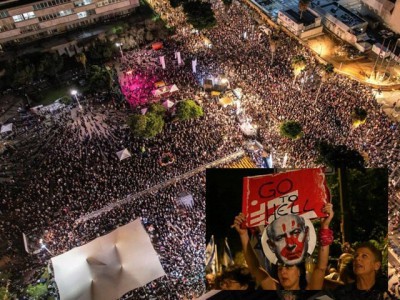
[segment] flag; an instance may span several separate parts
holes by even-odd
[[[288,157],[287,153],[285,153],[282,164],[282,168],[285,168],[287,163]]]
[[[26,236],[23,232],[22,235],[23,233],[23,239],[25,251],[29,254],[31,253],[29,250],[28,241]]]
[[[227,267],[233,265],[234,263],[231,251],[229,246],[227,237],[226,236],[225,241],[223,255],[222,260],[221,262],[222,266]]]
[[[197,59],[193,59],[195,60],[192,60],[192,69],[193,73],[196,73]]]
[[[164,56],[160,56],[160,62],[161,64],[163,69],[165,69],[165,57]]]
[[[178,65],[180,65],[182,62],[181,56],[180,52],[176,52],[175,55],[176,53],[176,57],[178,61]]]
[[[212,265],[211,264],[211,263],[216,255],[215,251],[215,247],[214,236],[212,235],[209,243],[208,244],[206,248],[205,257],[205,262],[206,268]]]
[[[273,164],[272,154],[270,154],[269,157],[266,158],[267,162],[269,168],[273,168],[274,167]]]

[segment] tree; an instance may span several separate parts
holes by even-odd
[[[177,112],[176,110],[177,117],[181,120],[186,120],[196,118],[203,116],[203,111],[202,107],[198,105],[195,101],[191,100],[184,100],[186,101],[182,101],[177,104]]]
[[[293,85],[296,80],[297,76],[305,69],[306,65],[306,60],[304,56],[302,55],[297,55],[292,58],[292,66],[295,77],[294,78]]]
[[[3,300],[10,300],[11,298],[11,297],[6,287],[0,287],[0,299]]]
[[[154,113],[150,112],[145,115],[134,114],[128,117],[128,121],[127,122],[133,134],[140,137],[149,138],[153,137],[162,132],[164,125],[164,121],[161,115]]]
[[[31,298],[39,300],[40,299],[47,294],[48,288],[47,290],[47,285],[43,283],[40,284],[32,285],[27,286],[26,292]]]
[[[93,91],[104,90],[105,90],[109,91],[111,89],[112,85],[112,77],[110,73],[107,69],[107,68],[96,65],[91,65],[89,71],[89,89]]]
[[[315,104],[316,103],[322,86],[322,84],[328,81],[331,75],[334,71],[334,67],[331,63],[327,63],[329,64],[323,65],[320,69],[319,67],[319,72],[318,72],[320,76],[320,83],[315,100]]]
[[[58,73],[63,69],[64,65],[64,58],[56,53],[43,53],[39,59],[38,57],[38,62],[36,65],[36,76],[40,78],[46,76],[51,80],[59,78],[58,77]]]
[[[83,52],[78,54],[77,53],[76,58],[77,62],[81,63],[83,65],[85,73],[86,75],[86,67],[87,59],[86,55]]]
[[[115,55],[118,50],[114,43],[108,40],[101,40],[97,39],[89,48],[88,54],[90,61],[99,63],[104,62],[109,60]]]
[[[356,107],[352,113],[351,116],[353,125],[355,128],[365,123],[367,116],[367,112],[365,109],[358,107]]]
[[[194,28],[200,30],[213,27],[217,23],[215,18],[214,13],[211,7],[211,3],[206,2],[202,2],[198,0],[191,1],[185,2],[183,4],[184,11],[186,15],[188,23],[192,24]]]
[[[162,117],[164,117],[166,112],[166,109],[162,104],[158,103],[154,103],[150,105],[149,112],[153,113]]]
[[[330,167],[335,168],[345,167],[360,170],[364,170],[364,166],[365,164],[364,159],[359,152],[355,150],[349,149],[344,145],[333,145],[329,144],[325,141],[321,141],[317,143],[317,147],[319,154],[318,158],[316,162],[321,163]]]
[[[295,121],[285,121],[287,122],[283,122],[280,127],[280,131],[281,135],[292,139],[296,139],[302,136],[302,127],[300,123]]]
[[[299,4],[298,6],[300,13],[300,19],[302,19],[303,12],[306,11],[311,1],[312,0],[299,0]]]

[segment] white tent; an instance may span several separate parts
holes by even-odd
[[[170,101],[171,100],[167,100],[162,103],[164,107],[168,109],[172,107],[173,105],[174,107],[174,102]]]
[[[139,219],[136,220],[126,225],[120,227],[108,234],[94,240],[83,246],[78,247],[51,259],[54,270],[55,279],[59,290],[61,300],[109,300],[118,299],[126,293],[132,290],[145,285],[158,278],[166,275],[162,267],[156,252],[153,247],[149,237]]]
[[[121,161],[127,158],[131,157],[131,154],[126,148],[122,150],[117,152],[118,153],[116,153],[120,161]]]
[[[178,88],[175,84],[168,86],[169,90],[170,93],[180,90]]]
[[[166,93],[170,93],[174,92],[179,91],[178,87],[174,84],[172,85],[164,86],[154,90],[152,90],[152,94],[157,97],[162,95]]]
[[[1,129],[1,133],[4,133],[12,131],[13,125],[13,123],[10,123],[2,125]]]
[[[143,108],[142,110],[141,108],[141,114],[144,115],[145,115],[148,109],[147,108]]]

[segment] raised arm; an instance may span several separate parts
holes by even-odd
[[[247,228],[245,229],[241,228],[241,224],[245,222],[245,216],[241,213],[235,217],[234,223],[231,227],[235,228],[239,234],[244,254],[245,259],[249,268],[250,272],[255,279],[257,283],[259,283],[264,290],[276,290],[277,286],[275,282],[268,274],[264,269],[262,269],[251,245],[249,237]]]
[[[326,268],[327,268],[329,257],[329,249],[330,245],[333,241],[333,232],[329,229],[329,225],[332,219],[334,214],[333,209],[333,205],[330,203],[326,203],[322,211],[329,215],[325,218],[321,218],[321,226],[318,238],[319,240],[319,246],[318,259],[317,264],[313,271],[311,279],[307,287],[308,290],[321,290],[323,286]]]

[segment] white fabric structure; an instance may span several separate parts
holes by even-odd
[[[143,108],[142,110],[141,108],[141,114],[144,115],[145,115],[148,109],[147,108]]]
[[[116,153],[120,161],[121,161],[127,158],[131,157],[131,154],[126,148],[122,150],[117,152],[118,153]]]
[[[178,203],[183,206],[191,208],[194,204],[194,200],[192,195],[186,192],[183,192],[178,195]]]
[[[173,105],[174,107],[174,102],[170,101],[171,100],[167,100],[163,102],[162,105],[166,108],[168,109],[172,107]]]
[[[110,233],[94,240],[83,246],[75,248],[61,255],[52,258],[52,262],[54,270],[55,278],[59,291],[61,300],[109,300],[118,299],[126,293],[132,290],[142,286],[162,276],[166,275],[161,265],[157,255],[152,245],[149,237],[139,219],[136,220],[126,225],[122,226]]]
[[[2,125],[1,129],[1,133],[4,133],[12,131],[13,125],[13,123],[10,123]]]
[[[256,128],[249,123],[247,122],[240,124],[240,128],[243,133],[248,136],[256,135],[257,131],[256,132]]]
[[[174,92],[179,91],[178,87],[174,84],[172,85],[164,86],[154,90],[152,90],[152,94],[157,97],[162,95],[166,93],[170,93]]]

